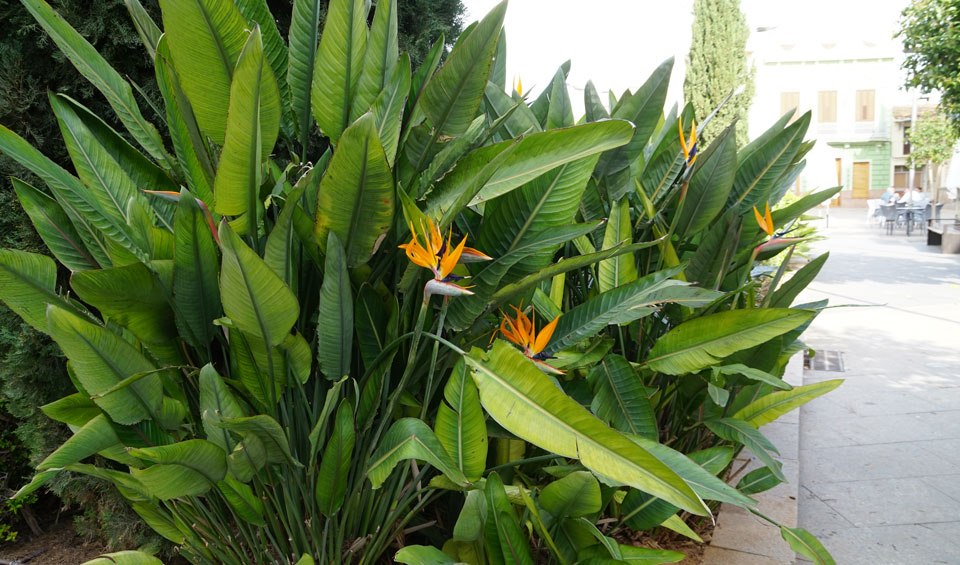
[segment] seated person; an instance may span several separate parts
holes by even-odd
[[[925,206],[929,201],[929,200],[920,188],[914,188],[911,195],[911,191],[905,191],[903,195],[899,200],[898,203],[905,204],[911,204],[914,206]]]
[[[898,199],[897,193],[891,188],[887,188],[885,192],[880,197],[882,204],[888,204],[895,203]]]

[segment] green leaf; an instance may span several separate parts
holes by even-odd
[[[803,324],[813,316],[814,312],[803,310],[765,308],[727,311],[706,315],[680,324],[659,339],[651,350],[644,365],[657,372],[676,375],[695,372],[720,361],[725,357],[741,350],[758,345]]]
[[[93,306],[112,321],[127,329],[143,342],[149,344],[161,344],[177,338],[177,330],[165,287],[154,273],[141,262],[121,267],[74,272],[70,280],[71,286],[81,300]]]
[[[724,470],[733,458],[734,452],[733,447],[723,446],[718,446],[686,454],[687,457],[712,474],[717,475]]]
[[[420,66],[412,77],[410,91],[405,109],[405,124],[417,125],[423,121],[423,110],[418,103],[427,82],[433,75],[439,64],[441,57],[445,52],[446,42],[442,32],[433,44]]]
[[[119,336],[59,306],[52,304],[47,309],[47,319],[50,335],[59,345],[69,360],[78,380],[88,394],[95,396],[109,390],[131,375],[157,369],[139,351]],[[126,387],[97,398],[93,401],[109,415],[112,420],[121,424],[134,424],[155,415],[161,407],[163,398],[160,377],[156,374],[151,374]]]
[[[43,0],[23,0],[23,4],[54,41],[63,53],[84,77],[88,79],[105,97],[121,121],[136,141],[156,159],[169,169],[172,161],[164,149],[162,140],[156,128],[144,118],[134,98],[130,84],[121,77],[94,48],[49,5]]]
[[[10,178],[20,202],[35,228],[49,250],[64,266],[73,271],[100,268],[88,251],[76,229],[63,209],[55,200],[32,186],[16,178]]]
[[[167,35],[162,35],[157,46],[157,56],[154,61],[157,83],[165,104],[168,130],[176,155],[184,172],[189,189],[209,206],[213,206],[213,195],[212,188],[215,175],[214,166],[208,150],[208,146],[201,132],[191,104],[183,90],[172,64]]]
[[[465,38],[458,42],[442,66],[424,86],[419,106],[423,110],[433,127],[434,137],[442,135],[454,137],[463,133],[476,116],[489,76],[497,41],[500,35],[507,4],[502,2],[495,6]]]
[[[791,276],[787,281],[774,291],[770,298],[769,306],[774,308],[783,307],[789,307],[797,296],[813,281],[822,268],[829,256],[829,252],[825,252],[814,259],[805,265]]]
[[[630,283],[600,294],[573,308],[562,315],[551,340],[545,351],[552,353],[574,345],[598,332],[608,325],[627,323],[651,314],[661,303],[672,302],[692,306],[704,305],[716,299],[720,294],[691,286],[671,278],[678,269],[671,269],[654,273]]]
[[[396,0],[384,0],[377,3],[363,60],[363,65],[356,89],[356,95],[352,103],[351,120],[354,120],[368,110],[394,74],[398,59],[398,28],[397,17],[398,9]],[[409,89],[409,81],[399,96],[401,109],[403,100]]]
[[[103,450],[121,443],[118,437],[106,416],[99,414],[74,432],[72,436],[58,448],[37,465],[37,470],[42,471],[61,468],[78,462]]]
[[[378,137],[373,114],[367,113],[344,131],[336,151],[320,184],[315,232],[322,249],[326,252],[327,236],[330,231],[335,232],[345,247],[347,266],[355,266],[365,263],[376,250],[392,225],[395,205],[393,176]]]
[[[659,565],[665,563],[673,563],[681,561],[686,557],[683,553],[675,551],[653,549],[620,544],[619,549],[622,559],[617,563],[626,563],[630,565]],[[585,565],[589,563],[598,563],[592,559],[609,558],[609,552],[603,545],[597,544],[579,551],[578,557]],[[611,563],[608,561],[602,561],[599,563]]]
[[[161,560],[147,553],[139,551],[120,551],[106,554],[96,559],[85,562],[81,565],[163,565]]]
[[[230,345],[229,352],[231,364],[231,375],[242,383],[247,392],[260,403],[260,407],[265,409],[276,404],[279,400],[284,385],[287,381],[286,356],[278,347],[269,346],[259,337],[242,331],[232,326],[227,334]],[[287,334],[288,338],[293,334]]]
[[[348,484],[348,474],[350,469],[355,440],[355,429],[353,407],[349,400],[343,400],[339,406],[333,431],[324,450],[316,481],[316,496],[318,507],[322,514],[330,519],[337,512],[342,505]]]
[[[707,420],[703,423],[720,438],[742,444],[757,456],[781,482],[787,482],[782,472],[780,463],[773,458],[770,452],[779,453],[775,446],[754,427],[747,422],[736,418],[723,418],[715,420]]]
[[[435,547],[418,545],[412,545],[401,548],[393,558],[397,562],[412,565],[454,565],[456,561]]]
[[[368,462],[366,474],[375,489],[380,488],[400,461],[411,459],[425,460],[461,487],[467,484],[467,480],[430,428],[421,420],[414,418],[404,418],[395,422],[383,436],[378,447]]]
[[[654,439],[658,436],[657,425],[655,415],[642,383],[626,359],[618,355],[610,354],[592,369],[586,378],[595,392],[590,408],[599,418],[619,431]]]
[[[486,466],[488,442],[486,424],[476,387],[462,359],[455,366],[444,389],[444,400],[438,407],[435,429],[440,442],[455,461],[457,466],[470,481],[475,481],[481,478]]]
[[[223,144],[228,118],[228,105],[230,97],[231,81],[237,61],[248,39],[246,20],[232,0],[160,0],[164,32],[175,68],[183,89],[190,101],[201,131],[219,145]]]
[[[779,389],[788,390],[792,389],[792,386],[781,379],[763,371],[738,363],[736,364],[712,367],[714,372],[726,375],[741,375],[751,380],[765,383]]]
[[[223,450],[214,443],[200,439],[192,439],[168,445],[146,448],[128,448],[129,454],[156,464],[144,469],[131,469],[131,474],[142,483],[151,494],[162,500],[166,500],[204,493],[225,477],[227,468],[226,456]]]
[[[350,373],[352,347],[354,326],[352,293],[350,280],[343,249],[335,232],[331,231],[328,235],[324,278],[320,293],[319,318],[323,322],[318,329],[318,347],[317,356],[321,372],[330,380],[338,380]]]
[[[322,133],[329,138],[332,144],[337,145],[341,134],[350,123],[350,113],[362,69],[363,59],[367,43],[366,8],[363,0],[331,0],[326,16],[314,64],[311,97],[313,114]]]
[[[622,120],[609,120],[527,135],[519,140],[509,140],[472,151],[459,161],[455,169],[445,176],[434,189],[431,198],[431,209],[444,210],[450,206],[464,186],[470,184],[477,172],[495,157],[513,144],[517,145],[516,149],[469,203],[473,205],[493,199],[514,189],[565,163],[606,151],[629,142],[634,130],[630,123]]]
[[[107,253],[105,237],[120,238],[125,230],[124,226],[105,213],[96,198],[82,182],[36,150],[22,138],[0,124],[0,149],[23,166],[44,180],[73,223],[94,259],[102,266],[110,266],[111,262]]]
[[[588,468],[612,480],[649,492],[693,513],[702,515],[707,512],[702,502],[687,483],[651,454],[604,424],[563,392],[518,351],[502,340],[497,340],[485,362],[468,355],[465,359],[472,368],[484,408],[499,424],[519,437],[559,456],[579,459]]]
[[[677,515],[673,515],[665,520],[661,525],[664,527],[680,534],[699,543],[703,543],[703,539],[698,535]]]
[[[681,241],[704,230],[723,209],[733,184],[737,166],[736,139],[732,125],[724,131],[718,139],[712,141],[705,151],[697,158],[685,197],[681,205],[674,232],[678,235]]]
[[[393,167],[398,148],[401,128],[401,119],[405,100],[410,87],[410,68],[409,55],[405,52],[396,66],[393,74],[386,83],[383,90],[374,101],[371,110],[374,115],[377,126],[377,130],[388,164]]]
[[[319,30],[319,20],[324,4],[322,0],[294,0],[288,36],[289,46],[287,75],[286,79],[291,91],[291,105],[296,121],[302,152],[306,153],[312,124],[311,101],[311,86],[320,35]]]
[[[604,292],[634,281],[638,278],[633,254],[624,254],[613,258],[601,261],[598,266],[598,277],[597,281],[600,292]],[[612,204],[610,208],[610,216],[607,223],[602,245],[603,248],[609,248],[624,241],[628,244],[632,242],[632,229],[630,213],[630,205],[627,198],[622,198],[618,204]]]
[[[204,349],[219,330],[212,321],[220,317],[222,311],[218,281],[220,260],[212,219],[204,205],[187,191],[182,189],[174,221],[173,293],[177,304],[176,315],[177,329],[184,340],[195,348]]]
[[[484,540],[491,563],[517,565],[534,565],[530,554],[529,543],[519,523],[507,496],[505,489],[499,474],[493,472],[486,478],[485,491],[487,508]]]
[[[482,539],[485,520],[486,520],[486,502],[485,493],[481,490],[471,490],[466,493],[464,504],[459,514],[453,530],[453,539],[460,541],[478,541]]]
[[[550,96],[545,125],[546,130],[573,126],[575,122],[572,108],[566,82],[566,78],[562,66],[553,77],[550,89]]]
[[[610,118],[609,114],[607,110],[604,106],[592,81],[587,81],[584,91],[584,102],[586,118],[587,122],[593,122]]]
[[[242,417],[245,413],[212,364],[207,364],[200,370],[198,386],[199,390],[199,408],[207,440],[215,444],[228,453],[232,452],[236,442],[230,434],[228,430],[216,425],[223,417],[232,418]]]
[[[285,195],[285,201],[282,210],[267,239],[264,254],[264,260],[271,268],[296,294],[298,282],[299,250],[298,245],[299,241],[294,228],[294,219],[299,208],[301,198],[307,186],[299,184]]]
[[[277,85],[269,66],[265,64],[259,25],[255,26],[249,36],[237,61],[230,86],[230,94],[225,135],[214,184],[215,209],[218,214],[238,216],[247,213],[247,233],[257,230],[257,218],[261,213],[259,190],[261,182],[261,165],[269,155],[276,141],[279,129],[281,109]]]
[[[40,410],[49,418],[56,421],[65,423],[70,426],[79,427],[85,425],[93,418],[101,413],[99,409],[88,396],[78,392],[67,396],[47,404],[40,407]]]
[[[800,554],[814,562],[817,565],[835,565],[835,561],[829,553],[819,541],[811,534],[806,530],[802,528],[789,528],[785,526],[780,527],[782,538],[788,542],[791,547],[796,553]]]
[[[577,471],[549,484],[543,488],[538,499],[543,508],[549,512],[554,518],[586,516],[601,511],[601,497],[600,486],[593,474],[585,471]]]
[[[143,6],[138,0],[123,0],[126,6],[139,36],[151,59],[155,59],[156,49],[162,33]]]
[[[787,391],[777,391],[766,395],[752,402],[737,412],[733,417],[746,421],[755,427],[759,427],[769,423],[798,407],[816,398],[833,390],[843,383],[843,379],[836,379],[797,387]]]
[[[278,88],[282,127],[285,133],[289,135],[293,134],[293,124],[291,120],[290,107],[291,92],[286,81],[288,62],[288,49],[286,43],[277,26],[277,20],[271,12],[267,0],[235,0],[237,6],[248,22],[248,30],[258,25],[262,34],[263,49]]]
[[[749,210],[752,206],[764,203],[777,181],[792,163],[802,143],[811,118],[812,113],[808,112],[744,157],[740,156],[735,178],[728,202],[730,205],[738,204],[741,210]]]
[[[763,492],[781,484],[781,481],[769,467],[761,467],[746,474],[738,483],[736,488],[742,493],[748,495]]]
[[[219,422],[215,422],[214,425],[240,434],[245,438],[245,443],[250,436],[260,441],[265,449],[267,461],[271,463],[281,464],[285,463],[298,468],[302,465],[292,457],[287,438],[282,427],[270,416],[261,414],[256,416],[233,418],[225,417]]]
[[[48,333],[46,313],[48,304],[67,304],[55,293],[57,274],[56,264],[48,256],[11,249],[0,249],[0,297],[7,306],[29,324],[40,332]]]
[[[158,505],[152,503],[134,502],[129,505],[147,524],[152,529],[165,538],[177,544],[183,543],[185,538],[183,533],[178,529],[169,513],[160,509]]]
[[[266,522],[263,517],[263,502],[255,495],[250,486],[228,476],[215,485],[238,517],[251,524],[258,526],[266,526]]]
[[[240,330],[261,338],[267,343],[268,347],[282,343],[299,316],[299,304],[290,289],[254,251],[249,248],[229,226],[228,222],[222,222],[219,231],[223,257],[220,275],[220,291],[224,312]]]

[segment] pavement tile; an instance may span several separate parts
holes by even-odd
[[[924,477],[934,475],[948,475],[960,472],[960,468],[914,443],[894,443],[807,449],[801,451],[802,461],[802,475],[804,484],[808,484],[890,478]]]
[[[953,564],[960,562],[960,547],[948,540],[938,533],[924,526],[911,524],[903,525],[840,529],[817,536],[839,565],[908,565]]]
[[[822,501],[807,487],[801,486],[799,490],[799,509],[798,520],[801,525],[816,536],[839,529],[855,527],[852,523]]]
[[[726,549],[710,545],[706,549],[703,558],[702,565],[783,565],[787,563],[793,563],[790,561],[780,561],[769,557],[733,550]]]
[[[856,527],[914,524],[926,522],[943,522],[957,520],[960,516],[960,508],[956,502],[920,478],[896,479],[882,479],[842,482],[809,484],[802,478],[803,485],[819,498]],[[808,527],[802,521],[800,527]]]

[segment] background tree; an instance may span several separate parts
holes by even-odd
[[[906,159],[908,166],[917,169],[924,166],[927,173],[927,185],[932,193],[931,198],[937,200],[940,181],[941,166],[951,159],[957,139],[957,131],[947,118],[940,112],[928,117],[921,117],[915,126],[911,126],[908,136],[910,147],[910,153]]]
[[[738,0],[694,0],[692,38],[683,90],[685,100],[693,104],[697,116],[703,120],[733,91],[743,85],[743,91],[732,97],[704,129],[701,138],[705,145],[736,119],[736,138],[738,146],[742,147],[748,140],[747,116],[754,92],[754,69],[747,66],[746,47],[749,30]]]
[[[0,123],[21,136],[60,165],[73,171],[55,116],[50,110],[47,91],[69,95],[110,123],[119,132],[125,131],[106,101],[69,62],[18,0],[0,0],[0,28],[8,31],[0,36]],[[38,408],[73,391],[59,348],[0,303],[0,423],[15,421],[17,438],[34,466],[70,435],[66,427],[47,418]],[[116,70],[136,83],[147,97],[158,100],[153,65],[140,40],[122,0],[46,0],[99,51]],[[114,547],[136,547],[156,537],[107,484],[93,479],[63,475],[47,485],[67,504],[83,510],[74,523],[88,537],[100,537]],[[413,65],[418,65],[434,42],[442,33],[451,46],[461,30],[462,0],[398,0],[398,26],[400,49],[409,51]],[[0,247],[48,253],[18,201],[10,182],[0,180]],[[15,176],[43,190],[44,183],[4,155],[0,153],[0,177]],[[7,486],[15,488],[25,480],[19,460],[0,457],[0,478],[8,475]],[[282,33],[289,29],[292,0],[267,0]],[[161,20],[157,0],[140,0],[157,23]],[[152,114],[151,104],[142,104],[146,117],[157,124],[165,119]],[[4,485],[0,481],[0,498],[5,498]],[[60,281],[65,284],[68,273],[62,272]],[[0,532],[7,517],[0,515]],[[59,504],[54,499],[51,506],[55,511]]]
[[[954,129],[960,133],[960,0],[915,0],[901,13],[900,28],[896,36],[901,37],[906,55],[903,66],[907,73],[906,87],[919,88],[924,93],[937,89],[941,94],[940,107]]]

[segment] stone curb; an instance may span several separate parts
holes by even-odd
[[[782,538],[778,528],[747,511],[729,504],[723,504],[718,514],[718,520],[709,545],[706,549],[702,563],[706,565],[793,565],[798,557]],[[754,495],[758,503],[757,510],[788,527],[796,527],[798,518],[799,462],[799,409],[794,411],[761,428],[761,432],[779,449],[780,455],[777,459],[782,462],[787,481],[770,490]],[[802,355],[793,355],[786,368],[784,380],[795,387],[803,384]],[[736,470],[746,463],[747,467],[739,476],[763,465],[749,451],[743,450],[731,467]]]

